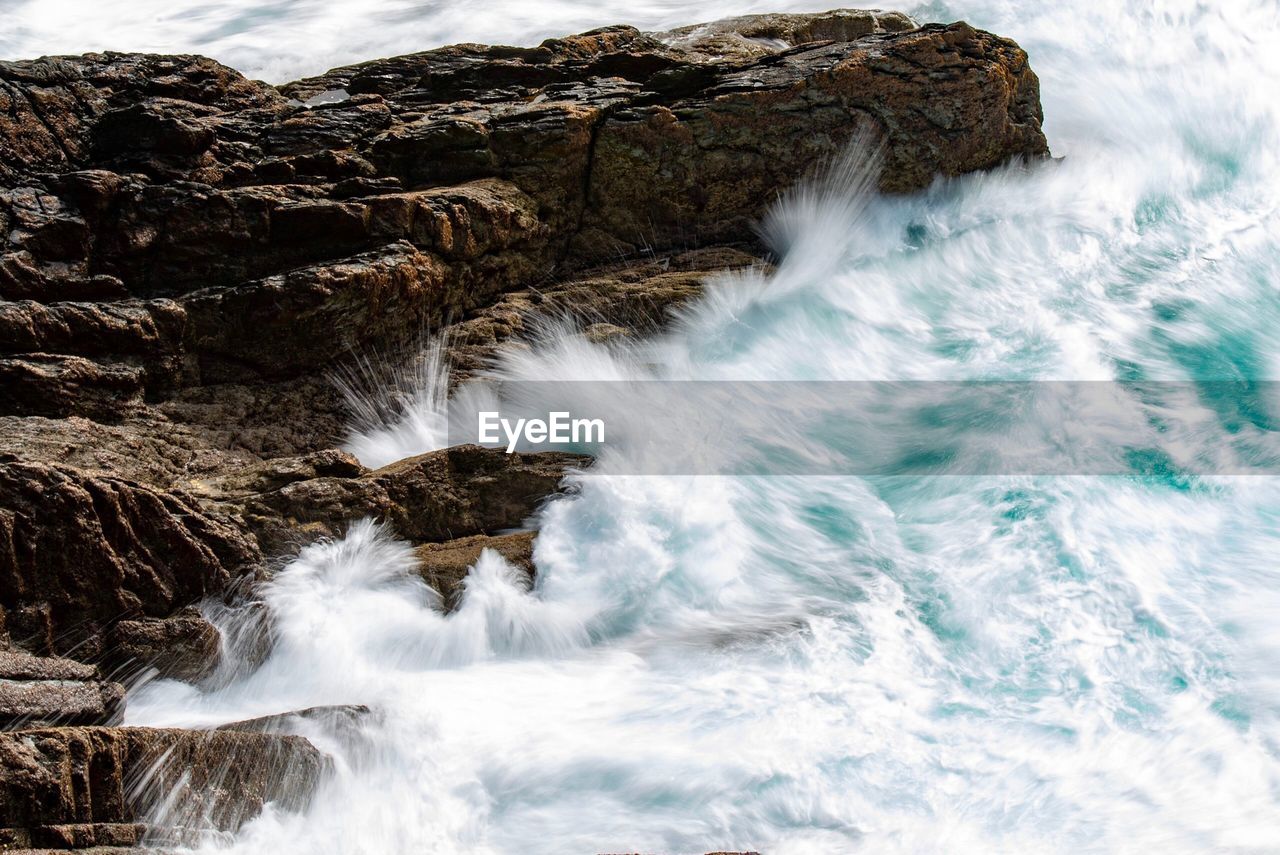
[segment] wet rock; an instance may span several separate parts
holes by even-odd
[[[1044,156],[1036,81],[1017,45],[962,24],[916,28],[902,15],[841,10],[824,14],[754,16],[655,35],[617,26],[524,48],[461,45],[343,68],[274,90],[206,60],[187,57],[95,56],[3,64],[0,77],[12,111],[0,126],[0,141],[16,154],[3,180],[17,195],[6,206],[14,247],[39,260],[63,259],[77,276],[110,273],[136,295],[173,294],[200,284],[230,284],[365,251],[377,244],[356,182],[392,182],[416,192],[479,179],[504,179],[535,203],[544,230],[520,252],[540,254],[542,275],[554,264],[593,265],[621,250],[737,238],[778,189],[790,185],[866,124],[883,137],[888,152],[883,188],[898,191],[923,187],[933,177],[990,167],[1009,158]],[[727,53],[707,42],[732,38],[743,49]],[[68,183],[56,174],[97,176]]]
[[[187,323],[184,310],[172,301],[61,302],[46,304],[27,300],[0,303],[0,353],[15,354],[4,361],[11,386],[0,402],[3,411],[22,414],[95,416],[107,420],[119,415],[146,392],[153,395],[180,385],[183,379],[182,341]]]
[[[135,855],[139,851],[136,847],[145,840],[148,829],[143,823],[69,823],[16,829],[0,828],[0,847],[17,855],[58,855],[72,849],[91,855]]]
[[[426,582],[440,594],[446,611],[450,611],[458,607],[466,577],[485,549],[492,549],[527,576],[530,581],[534,578],[533,547],[536,532],[517,532],[504,535],[478,535],[437,543],[427,543],[416,548],[415,553],[419,563],[419,573]]]
[[[93,666],[81,663],[71,659],[59,657],[42,657],[20,650],[0,650],[0,679],[12,680],[86,681],[99,678],[98,669]]]
[[[520,526],[548,496],[555,494],[567,469],[589,464],[589,457],[556,452],[506,454],[503,450],[469,446],[457,446],[403,460],[357,478],[322,477],[298,482],[245,501],[246,519],[269,544],[300,530],[314,537],[339,535],[350,522],[367,516],[389,522],[398,536],[413,541],[439,541]]]
[[[883,140],[882,190],[902,192],[925,187],[935,175],[953,175],[994,166],[1012,156],[1037,157],[1044,154],[1037,81],[1017,45],[962,24],[869,36],[854,43],[814,43],[776,54],[751,65],[719,68],[709,77],[705,65],[665,72],[670,95],[657,103],[641,103],[613,109],[597,133],[585,212],[572,250],[580,255],[635,251],[642,240],[661,245],[674,241],[718,241],[744,234],[765,203],[861,131]],[[918,102],[912,92],[929,95]]]
[[[822,41],[851,42],[869,35],[913,30],[918,26],[910,17],[902,13],[873,10],[840,9],[817,14],[789,14],[771,13],[728,18],[714,22],[683,27],[655,35],[662,42],[694,61],[708,63],[730,59],[745,61],[775,54],[798,45]]]
[[[186,321],[182,307],[170,300],[96,302],[60,302],[45,304],[29,300],[0,303],[0,350],[9,353],[37,352],[98,356],[172,357],[178,353]]]
[[[31,415],[57,417],[83,416],[109,422],[118,420],[142,403],[145,389],[145,371],[141,366],[118,362],[96,361],[77,356],[54,354],[26,354],[20,357],[0,357],[0,415]]]
[[[716,274],[765,264],[759,257],[736,247],[716,247],[661,256],[646,261],[617,264],[562,282],[509,292],[489,306],[448,327],[446,339],[451,381],[458,382],[491,365],[501,345],[532,335],[546,322],[570,321],[596,340],[652,333],[670,318],[673,312],[702,293],[706,280]]]
[[[263,109],[269,112],[287,107],[286,100],[269,87],[247,80],[235,71],[203,57],[105,53],[70,57],[48,57],[24,62],[0,62],[0,181],[12,181],[19,169],[34,172],[71,170],[87,164],[94,151],[92,132],[96,123],[112,110],[124,109],[152,98],[165,98],[228,111]]]
[[[190,444],[191,453],[201,465],[189,468],[193,479],[234,472],[236,468],[276,457],[295,456],[331,448],[341,441],[351,420],[341,393],[324,371],[283,381],[261,382],[225,383],[186,389],[154,407],[171,431]]]
[[[202,417],[209,448],[242,447],[267,456],[317,450],[340,432],[298,417],[289,389],[202,392],[214,385],[251,387],[307,379],[356,353],[394,351],[414,336],[484,309],[505,293],[557,285],[566,275],[640,253],[751,239],[751,224],[773,197],[862,132],[882,140],[885,152],[884,190],[917,190],[934,178],[1045,155],[1036,78],[1016,44],[962,24],[916,28],[901,14],[839,10],[822,14],[751,16],[654,35],[617,25],[524,48],[461,45],[343,68],[276,90],[203,58],[105,54],[0,64],[0,234],[0,295],[17,302],[0,310],[0,413],[124,423],[155,403],[175,422]],[[215,423],[252,395],[272,401],[241,438]],[[615,318],[599,318],[591,335],[602,341],[637,328]],[[301,438],[272,447],[271,423],[297,425]],[[652,278],[656,303],[665,284]]]
[[[118,618],[165,616],[205,595],[223,589],[234,579],[254,571],[261,557],[254,539],[222,515],[202,509],[191,497],[177,492],[159,490],[114,477],[91,476],[73,467],[0,459],[0,603],[5,609],[10,636],[39,653],[79,649],[83,656],[100,652],[80,646],[92,638],[100,646],[100,630]]]
[[[11,729],[49,725],[96,724],[110,723],[117,715],[122,705],[124,690],[120,684],[103,680],[97,668],[68,659],[55,657],[40,657],[18,650],[0,650],[0,729]]]
[[[234,830],[259,812],[269,800],[288,810],[303,804],[327,767],[327,759],[302,737],[233,731],[190,731],[170,729],[95,727],[72,727],[0,732],[0,813],[9,838],[19,845],[49,845],[50,827],[129,825],[144,821],[153,828]],[[144,815],[149,805],[161,805]],[[156,800],[157,795],[169,796],[167,801]]]
[[[240,400],[222,408],[230,423],[206,432],[201,425],[168,419],[149,407],[111,424],[77,416],[62,418],[0,416],[0,459],[42,463],[52,461],[79,469],[87,474],[112,476],[162,489],[174,487],[195,489],[202,479],[215,473],[234,472],[260,462],[257,455],[244,449],[235,449],[232,438],[241,432],[235,420],[247,421]],[[214,417],[193,404],[189,409]]]
[[[44,680],[14,680],[0,679],[0,727],[6,728],[54,725],[105,724],[116,718],[124,699],[124,688],[120,684],[97,681]]]
[[[336,357],[361,350],[375,342],[388,346],[402,346],[427,325],[432,292],[438,292],[445,271],[434,259],[403,243],[337,264],[301,269],[292,273],[228,289],[192,295],[183,301],[192,320],[191,347],[197,354],[203,380],[212,384],[254,377],[269,379],[289,376],[327,364]]]
[[[220,655],[220,637],[217,629],[194,608],[187,608],[168,618],[146,618],[117,621],[107,632],[103,659],[122,671],[135,671],[141,668],[154,668],[160,676],[193,682],[212,672],[218,664]]]
[[[354,727],[371,713],[370,708],[364,705],[331,705],[314,707],[239,721],[219,726],[217,730],[226,730],[271,733],[292,733],[304,722],[317,722],[330,731],[337,731]]]
[[[294,457],[279,457],[207,480],[193,487],[202,495],[225,500],[247,498],[257,494],[273,492],[293,483],[320,478],[354,478],[368,474],[370,470],[361,464],[352,454],[336,449],[326,449]]]
[[[213,108],[176,99],[155,98],[104,113],[92,127],[91,144],[97,156],[106,159],[117,157],[123,162],[155,156],[189,159],[208,150],[218,137],[211,123],[205,120],[219,111]]]

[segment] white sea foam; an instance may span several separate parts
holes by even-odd
[[[658,478],[611,476],[609,458],[541,513],[533,591],[493,552],[480,558],[459,611],[445,617],[392,534],[362,523],[340,542],[311,545],[262,592],[275,643],[263,664],[196,689],[160,680],[133,692],[127,715],[134,724],[207,724],[322,704],[363,703],[375,708],[355,742],[308,733],[337,758],[336,770],[303,815],[270,811],[220,846],[243,852],[696,852],[741,847],[776,853],[991,851],[1133,852],[1270,851],[1280,839],[1280,641],[1280,483],[1274,478]],[[1279,378],[1280,185],[1278,20],[1273,3],[1029,4],[976,2],[914,9],[922,18],[967,19],[1020,40],[1042,78],[1048,133],[1061,164],[950,180],[909,199],[811,195],[772,220],[790,251],[775,273],[720,276],[664,336],[629,347],[593,345],[564,328],[505,358],[496,371],[505,378],[824,379]],[[521,41],[528,32],[689,15],[686,10],[538,4],[506,20],[501,4],[462,23],[473,7],[452,3],[426,10],[402,32],[352,40],[362,56],[404,49],[403,39]],[[351,445],[373,464],[438,445],[439,366],[394,407],[373,406]],[[1232,402],[1210,402],[1226,438],[1234,422],[1275,419]],[[615,454],[649,452],[625,440]]]

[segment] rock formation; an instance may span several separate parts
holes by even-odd
[[[145,667],[185,680],[201,679],[220,655],[217,633],[191,606],[207,597],[242,596],[298,545],[376,515],[417,545],[423,576],[455,607],[467,569],[490,546],[532,574],[532,533],[512,534],[579,460],[463,447],[426,454],[372,472],[338,447],[351,417],[329,374],[369,352],[394,361],[428,334],[443,333],[456,381],[482,370],[499,346],[513,345],[541,317],[573,316],[593,340],[652,331],[714,271],[762,263],[751,227],[772,199],[859,135],[877,138],[884,150],[883,192],[911,192],[943,177],[1046,156],[1036,78],[1017,44],[963,24],[917,26],[901,14],[842,11],[821,14],[754,16],[655,34],[615,26],[526,48],[461,45],[339,69],[275,88],[201,57],[100,54],[0,63],[0,649],[0,712],[13,732],[0,733],[0,846],[134,845],[142,834],[140,794],[176,786],[175,768],[192,773],[165,824],[232,828],[269,799],[300,800],[325,764],[308,743],[281,731],[173,731],[109,727],[118,716],[123,679]],[[124,783],[147,770],[147,788]],[[230,762],[253,754],[277,763]]]
[[[144,728],[94,727],[64,727],[0,732],[0,800],[8,828],[0,830],[1,848],[45,847],[58,849],[137,844],[148,830],[136,818],[147,813],[153,801],[181,787],[179,798],[166,805],[160,817],[169,829],[235,830],[270,800],[286,807],[303,805],[327,764],[324,756],[302,737],[231,730],[198,731]]]

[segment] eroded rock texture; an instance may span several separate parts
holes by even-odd
[[[302,466],[340,440],[347,414],[325,371],[358,353],[395,354],[446,323],[456,378],[481,370],[496,347],[526,335],[537,317],[572,316],[594,340],[651,330],[713,271],[753,264],[751,225],[770,200],[863,131],[884,145],[883,190],[908,192],[942,176],[1045,155],[1035,76],[1016,44],[962,24],[917,27],[901,14],[846,12],[753,16],[653,35],[617,26],[524,48],[463,45],[353,66],[275,89],[204,58],[104,54],[0,64],[0,228],[0,422],[0,585],[10,636],[39,652],[105,650],[112,620],[158,620],[260,568],[299,526],[303,537],[334,530],[333,515],[366,510],[409,524],[420,511],[391,512],[380,481],[343,462],[238,493],[215,487],[243,473]],[[475,530],[444,512],[438,523],[405,535],[428,541]]]
[[[279,790],[302,794],[323,763],[307,743],[270,735],[82,727],[30,730],[35,724],[108,724],[119,713],[122,681],[143,670],[190,680],[206,678],[220,654],[219,634],[191,604],[232,591],[243,592],[300,545],[373,515],[416,544],[422,575],[455,608],[481,549],[492,548],[531,576],[533,534],[518,529],[579,459],[456,447],[371,470],[338,447],[352,416],[328,373],[412,353],[425,335],[442,334],[455,383],[475,374],[546,321],[568,319],[594,341],[651,333],[716,272],[764,263],[751,226],[775,197],[858,137],[883,148],[882,191],[912,192],[941,177],[1046,157],[1036,78],[1017,44],[963,24],[920,26],[896,13],[842,10],[818,15],[757,15],[654,34],[619,25],[526,48],[461,45],[337,69],[319,77],[272,88],[203,57],[106,54],[0,63],[0,655],[0,715],[14,732],[1,734],[0,846],[133,846],[146,819],[124,781],[160,750],[189,772],[190,812],[158,821],[231,828]],[[289,759],[285,778],[240,760],[242,752]],[[157,772],[156,787],[178,786]]]
[[[149,822],[160,835],[166,830],[235,829],[258,813],[265,802],[274,801],[285,809],[303,804],[327,767],[326,758],[302,737],[244,731],[196,731],[128,727],[65,727],[0,733],[0,812],[6,827],[0,829],[0,847],[76,848],[97,845],[131,845],[142,840]],[[163,807],[155,810],[157,794],[170,797]]]

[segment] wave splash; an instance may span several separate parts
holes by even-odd
[[[459,610],[448,615],[412,571],[411,549],[370,523],[355,525],[344,540],[310,545],[261,592],[273,643],[263,659],[197,688],[158,680],[130,696],[130,723],[208,725],[323,704],[367,704],[355,739],[314,727],[306,734],[336,757],[336,769],[304,815],[270,811],[210,850],[495,852],[763,850],[778,853],[873,851],[1263,851],[1280,839],[1280,640],[1279,483],[1274,477],[660,478],[611,475],[607,456],[572,496],[542,511],[533,591],[494,552],[481,556]],[[931,5],[922,18],[964,19],[1016,37],[1037,62],[1057,164],[950,180],[910,199],[877,199],[846,180],[843,192],[793,195],[767,222],[782,256],[775,271],[719,276],[663,336],[626,346],[591,344],[569,327],[549,331],[531,349],[506,354],[493,373],[503,379],[1278,379],[1280,310],[1280,164],[1275,17],[1265,4],[1163,4],[1161,14],[1133,2],[1099,6]],[[438,361],[397,407],[374,406],[351,444],[371,464],[433,447],[443,386]],[[238,613],[219,617],[231,628],[254,618]]]

